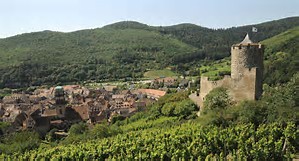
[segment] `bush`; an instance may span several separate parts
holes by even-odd
[[[10,154],[17,153],[21,153],[34,149],[38,147],[40,143],[40,139],[38,133],[34,132],[26,131],[21,131],[23,132],[18,132],[6,137],[2,138],[0,141],[1,142],[0,147],[0,153]]]
[[[82,122],[80,122],[80,123],[72,125],[70,129],[69,130],[69,135],[74,135],[85,134],[83,133],[87,132],[88,128],[87,124],[86,124]]]
[[[215,109],[223,109],[230,105],[231,103],[231,99],[229,95],[228,94],[227,89],[222,87],[220,87],[213,89],[205,98],[205,99],[203,103],[204,105],[204,109],[212,110]]]
[[[238,117],[237,121],[241,123],[252,123],[256,125],[257,126],[262,123],[266,121],[267,114],[265,108],[261,107],[260,102],[256,101],[244,101],[240,103],[239,108],[240,106],[238,113]]]
[[[177,103],[169,102],[171,103],[167,103],[162,107],[161,112],[163,115],[168,116],[172,116],[175,114],[173,112],[177,105]]]
[[[110,126],[106,123],[102,123],[100,124],[96,124],[91,130],[89,136],[90,134],[90,138],[95,139],[99,139],[108,137],[119,134],[120,133],[122,133],[121,129],[117,126],[114,125]]]
[[[186,117],[192,113],[193,111],[198,110],[196,107],[196,106],[191,100],[187,99],[185,100],[184,100],[180,102],[176,105],[174,110],[173,113],[173,114],[177,116],[181,116],[185,118]]]

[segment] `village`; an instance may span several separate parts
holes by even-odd
[[[149,105],[153,103],[166,94],[169,87],[179,84],[177,90],[184,89],[187,87],[189,82],[185,80],[180,82],[175,78],[168,77],[164,78],[158,78],[152,81],[150,81],[151,89],[140,88],[120,89],[114,85],[107,85],[96,88],[89,88],[79,85],[72,85],[58,86],[47,88],[38,88],[31,92],[20,91],[4,97],[0,101],[0,121],[9,123],[12,125],[5,133],[29,129],[35,130],[41,134],[44,135],[50,130],[55,128],[63,132],[70,128],[71,125],[83,121],[89,124],[95,124],[103,122],[109,122],[113,121],[113,118],[126,118],[141,110],[143,110]],[[165,88],[159,88],[159,86],[163,86]]]

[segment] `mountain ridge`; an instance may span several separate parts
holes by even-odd
[[[191,24],[181,24],[168,27],[153,27],[137,22],[129,21],[112,24],[101,28],[81,30],[67,33],[52,31],[48,31],[29,33],[23,34],[0,40],[0,72],[3,73],[0,79],[0,87],[17,87],[34,85],[38,85],[46,83],[54,84],[91,80],[99,81],[106,80],[117,80],[123,78],[140,78],[148,70],[154,70],[161,69],[172,66],[178,70],[188,70],[183,68],[184,64],[206,59],[215,60],[221,59],[230,55],[230,46],[242,40],[246,32],[251,31],[252,25],[235,28],[214,30]],[[294,27],[299,26],[299,16],[255,25],[259,29],[258,33],[250,32],[252,40],[262,40],[278,34]]]
[[[17,35],[9,36],[4,38],[0,38],[0,40],[3,39],[5,39],[20,35],[27,34],[37,33],[50,31],[50,32],[69,33],[77,32],[79,31],[94,30],[104,28],[114,27],[119,28],[115,26],[122,25],[128,23],[135,24],[135,23],[140,25],[141,26],[145,26],[155,28],[163,27],[165,28],[169,27],[184,26],[194,26],[207,29],[214,30],[226,30],[234,28],[247,27],[249,26],[250,27],[257,25],[261,25],[269,23],[284,21],[289,21],[293,20],[298,21],[299,17],[299,16],[293,16],[291,17],[287,17],[279,19],[266,21],[265,22],[249,24],[241,25],[237,26],[225,27],[214,28],[210,27],[202,26],[198,24],[190,23],[189,22],[181,23],[170,25],[161,26],[157,25],[150,25],[140,22],[132,20],[122,21],[120,21],[105,25],[101,27],[97,27],[88,29],[81,29],[67,32],[50,30],[37,31],[25,33],[15,34]]]

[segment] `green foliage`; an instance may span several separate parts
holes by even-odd
[[[83,134],[87,132],[88,128],[87,124],[86,124],[82,122],[80,122],[80,123],[72,125],[70,129],[69,130],[69,134],[70,136],[73,135]]]
[[[51,129],[47,134],[45,137],[45,140],[50,142],[54,142],[58,139],[55,134],[56,131],[57,133],[58,129],[54,128],[55,129]]]
[[[8,96],[12,94],[12,90],[8,88],[3,88],[5,89],[0,89],[0,99],[5,98],[3,97]]]
[[[0,158],[10,158],[16,160],[28,160],[28,158],[40,160],[45,159],[69,160],[116,159],[128,159],[155,160],[162,159],[167,160],[171,159],[176,160],[183,159],[188,160],[196,158],[200,160],[207,159],[224,159],[228,156],[235,158],[237,160],[276,160],[291,159],[298,150],[298,142],[299,132],[295,125],[298,120],[298,109],[296,105],[296,84],[299,77],[297,73],[288,83],[275,87],[264,86],[265,91],[260,101],[244,101],[237,105],[227,108],[222,106],[209,109],[197,119],[191,120],[185,120],[194,112],[192,107],[193,103],[188,100],[188,92],[183,92],[167,95],[153,105],[149,111],[141,112],[123,121],[119,121],[112,125],[104,124],[99,124],[90,129],[85,130],[85,124],[80,124],[74,125],[70,131],[71,135],[59,144],[53,147],[49,146],[42,146],[29,152],[20,152],[13,154],[5,151]],[[164,107],[170,107],[169,114],[176,117],[160,116],[168,113],[162,112]],[[218,88],[214,94],[226,94],[226,90]],[[152,110],[158,113],[157,117],[152,117],[151,112]],[[179,119],[186,115],[186,119]],[[188,114],[184,113],[189,110]]]
[[[187,99],[177,102],[172,102],[164,104],[161,110],[161,113],[166,116],[178,116],[185,117],[189,116],[192,112],[198,110],[196,107],[196,106],[191,100]]]
[[[251,38],[254,42],[258,42],[266,39],[276,35],[289,29],[299,26],[299,17],[290,17],[292,18],[287,18],[275,21],[239,27],[234,27],[226,29],[219,29],[215,30],[202,27],[191,24],[181,24],[173,26],[167,27],[162,27],[158,30],[163,34],[170,34],[182,41],[188,44],[190,44],[198,48],[198,49],[202,49],[205,54],[205,58],[216,59],[221,59],[230,55],[230,48],[232,44],[239,43],[244,37],[248,32]],[[253,27],[259,28],[257,33],[251,32]]]
[[[267,115],[266,110],[266,109],[261,106],[260,103],[261,102],[253,101],[245,101],[238,105],[240,107],[236,107],[238,111],[235,111],[238,116],[237,119],[238,122],[247,123],[253,123],[256,125],[262,124],[262,123],[266,122]]]
[[[299,76],[294,69],[293,61],[297,53],[297,29],[293,29],[280,36],[267,40],[266,57],[266,82],[271,85],[287,82],[274,87],[265,85],[263,97],[258,101],[245,101],[231,107],[231,101],[225,89],[218,88],[210,92],[205,99],[206,111],[197,119],[191,120],[197,110],[194,105],[188,98],[188,92],[183,92],[168,94],[161,98],[146,111],[140,112],[133,116],[122,121],[116,119],[111,126],[105,123],[96,125],[92,128],[88,128],[86,124],[80,123],[72,126],[67,137],[57,145],[52,144],[39,146],[39,139],[37,134],[32,132],[23,132],[1,138],[0,143],[0,160],[94,160],[120,160],[125,158],[129,160],[211,160],[220,160],[229,155],[236,160],[277,160],[290,159],[298,150],[299,131],[295,128],[298,123],[299,113],[296,88]],[[212,30],[188,24],[169,27],[156,28],[133,22],[128,22],[107,26],[102,29],[88,30],[65,34],[49,32],[27,34],[5,39],[0,41],[0,73],[3,73],[0,82],[2,86],[16,85],[21,86],[48,82],[63,83],[70,81],[117,79],[127,77],[140,77],[148,69],[164,69],[171,64],[186,61],[182,55],[186,54],[188,58],[199,58],[199,51],[204,49],[205,57],[213,59],[218,59],[228,54],[226,49],[233,43],[239,41],[252,26],[247,26],[223,30]],[[291,18],[258,25],[260,33],[252,36],[254,40],[262,40],[277,34],[293,26],[298,26],[298,18]],[[227,61],[223,62],[219,61],[214,64],[213,69],[202,69],[201,73],[212,73],[222,68],[226,70],[229,66]],[[183,71],[188,70],[190,64],[177,64],[177,71]],[[285,70],[288,63],[292,77]],[[40,60],[49,60],[41,66]],[[57,140],[49,136],[48,141]],[[6,62],[15,64],[8,67]],[[287,74],[286,78],[282,78],[283,73]],[[82,57],[82,52],[87,57]],[[193,48],[190,44],[198,48]]]
[[[222,79],[224,75],[230,75],[231,71],[230,61],[227,57],[226,59],[222,59],[217,61],[208,62],[200,67],[201,75],[209,78],[209,80],[217,80]]]
[[[1,138],[0,141],[0,154],[2,153],[9,154],[18,153],[22,153],[29,150],[34,149],[38,147],[40,143],[40,141],[38,133],[34,132],[26,131],[21,131],[23,132],[18,132]]]
[[[232,156],[238,160],[276,160],[291,159],[296,151],[296,140],[298,140],[298,132],[294,123],[289,123],[285,125],[277,124],[266,124],[256,127],[251,124],[232,126],[225,128],[221,128],[214,126],[203,127],[197,123],[185,123],[180,126],[172,128],[160,128],[148,130],[140,130],[127,133],[108,138],[91,140],[78,144],[62,145],[52,148],[42,148],[28,152],[22,154],[18,153],[14,155],[0,155],[3,160],[13,159],[16,160],[46,160],[50,159],[63,160],[91,160],[95,159],[100,160],[110,160],[114,159],[118,160],[122,159],[135,160],[190,160],[195,159],[202,160],[211,158],[225,159],[227,155]],[[283,150],[283,146],[286,141],[287,148]]]
[[[133,121],[135,122],[130,122],[127,124],[120,126],[120,127],[124,132],[139,131],[149,129],[149,130],[151,129],[168,128],[179,123],[177,117],[172,117],[160,116],[160,117],[153,119],[149,118],[144,118],[137,120]]]
[[[167,103],[164,105],[163,106],[161,110],[161,113],[166,116],[173,116],[173,112],[177,105],[176,103],[172,102],[168,103]]]
[[[209,92],[209,94],[207,94],[203,103],[204,104],[204,108],[208,110],[219,109],[223,109],[227,107],[231,104],[231,99],[226,88],[220,87],[218,87]]]
[[[266,45],[265,56],[265,65],[264,79],[264,83],[266,83],[270,85],[279,84],[288,82],[291,78],[298,70],[297,65],[298,67],[299,49],[299,27],[294,27],[296,28],[291,29],[273,37],[262,42],[262,43]]]
[[[152,78],[152,79],[156,78],[165,77],[170,77],[177,76],[177,74],[168,69],[165,69],[161,70],[155,70],[149,71],[144,73],[144,77],[148,78]]]
[[[173,112],[174,115],[177,116],[181,116],[186,117],[192,113],[193,112],[198,110],[196,106],[190,99],[185,99],[187,100],[184,100],[178,103]]]
[[[125,119],[125,117],[121,115],[115,115],[117,116],[113,116],[111,120],[112,125],[113,124],[118,121],[121,121]]]
[[[200,120],[201,124],[210,124],[222,126],[226,126],[232,124],[254,123],[257,126],[261,124],[278,122],[283,124],[287,122],[299,122],[299,107],[296,100],[298,98],[296,90],[296,82],[298,82],[299,76],[297,72],[291,79],[288,83],[276,86],[277,87],[271,87],[267,85],[264,86],[264,92],[261,99],[257,101],[244,101],[236,105],[232,106],[229,104],[225,103],[227,97],[220,97],[226,95],[224,89],[221,89],[222,94],[218,94],[221,92],[214,92],[210,91],[211,95],[206,97],[204,104],[208,105],[204,107],[204,112],[201,112]]]
[[[89,80],[97,80],[97,81],[122,79],[127,78],[140,78],[147,69],[162,69],[171,64],[173,55],[180,53],[190,53],[198,50],[196,48],[168,36],[162,35],[155,31],[136,29],[114,29],[105,27],[100,29],[86,30],[69,33],[48,32],[49,31],[20,35],[0,40],[0,72],[4,74],[0,79],[0,84],[3,87],[18,87],[34,85],[39,85],[47,83],[52,84],[82,81]]]
[[[151,107],[150,108],[149,113],[149,118],[155,119],[156,118],[162,115],[167,116],[176,116],[186,118],[193,113],[193,112],[198,110],[195,105],[188,97],[188,91],[183,91],[185,92],[180,92],[168,94],[162,97]]]
[[[0,122],[0,136],[4,134],[7,128],[11,126],[11,124],[7,122]]]
[[[152,27],[135,22],[130,21],[113,24],[102,28],[65,33],[46,31],[41,32],[24,34],[0,40],[0,84],[0,88],[6,87],[17,88],[27,86],[37,86],[43,84],[66,84],[71,82],[92,81],[110,81],[129,78],[134,79],[143,77],[143,75],[148,69],[153,70],[164,69],[169,66],[174,66],[178,73],[183,73],[189,70],[192,74],[197,73],[192,64],[198,64],[198,60],[210,59],[214,60],[223,58],[229,56],[230,46],[234,43],[239,42],[247,32],[251,30],[252,25],[235,28],[214,30],[190,24],[184,24],[167,27]],[[294,17],[276,21],[253,25],[259,29],[259,33],[250,33],[253,40],[258,41],[268,38],[299,25],[298,17]],[[273,65],[265,66],[267,73],[265,78],[269,79],[271,73],[276,73],[273,80],[265,80],[268,82],[286,82],[293,72],[293,54],[297,48],[290,45],[298,42],[296,38],[290,38],[289,45],[280,46],[284,49],[291,49],[284,52],[292,54],[286,58],[291,61],[292,70],[291,74],[283,70],[277,70],[280,64],[285,66],[284,62],[273,63]],[[281,77],[283,73],[288,74],[287,78]],[[278,52],[274,46],[273,51]],[[268,55],[273,55],[270,51]]]
[[[272,87],[265,85],[264,88],[264,93],[260,102],[262,107],[267,109],[267,119],[265,119],[269,122],[273,122],[277,121],[281,122],[294,121],[299,122],[299,116],[298,95],[298,90],[297,92],[299,77],[299,73],[297,72],[290,80],[288,83],[276,86],[277,87]]]
[[[91,129],[89,135],[91,140],[92,139],[98,139],[105,138],[116,135],[122,132],[120,128],[116,126],[108,126],[107,124],[103,123],[102,124],[98,124],[96,125]]]
[[[90,139],[89,138],[88,133],[89,135],[89,129],[86,123],[80,122],[80,123],[72,125],[68,132],[70,134],[60,143],[65,144],[73,144],[86,140]]]

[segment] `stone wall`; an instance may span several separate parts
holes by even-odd
[[[249,78],[252,82],[255,82],[254,87],[250,83],[251,87],[246,89],[248,90],[254,90],[254,97],[252,98],[250,97],[252,99],[257,99],[261,96],[262,92],[263,67],[263,58],[264,46],[260,44],[253,43],[251,44],[246,44],[248,45],[241,44],[233,45],[231,48],[231,77],[233,81],[233,85],[234,83],[236,85],[244,83],[239,80],[242,79],[248,83]],[[254,72],[247,72],[249,71],[253,70],[252,71]]]
[[[257,68],[252,68],[250,69],[244,69],[242,73],[243,73],[243,76],[238,79],[233,79],[229,76],[225,76],[223,79],[216,81],[210,81],[209,82],[208,77],[201,77],[201,85],[199,97],[199,106],[203,108],[203,102],[205,99],[205,97],[209,92],[215,88],[219,87],[223,87],[228,89],[229,95],[231,96],[232,100],[238,102],[242,100],[254,100],[256,97],[256,92],[257,88],[256,79]]]
[[[200,98],[199,103],[200,107],[203,107],[203,102],[205,97],[209,92],[215,88],[220,87],[224,87],[229,89],[231,86],[231,80],[230,76],[228,76],[226,75],[223,79],[215,81],[210,81],[209,82],[208,77],[201,77],[200,84],[201,88],[200,89],[199,100]]]
[[[262,45],[258,44],[251,44],[245,45],[240,44],[236,45],[233,45],[231,48],[231,75],[232,79],[239,79],[244,75],[243,71],[249,69],[254,68],[252,67],[260,68],[259,73],[257,73],[259,77],[261,76],[262,78],[263,66],[263,51],[264,49]]]
[[[263,58],[264,46],[260,44],[249,41],[250,43],[243,43],[236,44],[231,47],[231,76],[225,76],[222,80],[214,81],[209,81],[207,77],[201,77],[200,93],[197,101],[193,96],[191,100],[196,100],[201,108],[203,106],[203,101],[205,100],[205,96],[213,89],[218,87],[222,87],[227,88],[231,97],[233,101],[238,102],[244,100],[256,100],[261,96],[262,92],[263,66]]]
[[[231,79],[231,87],[229,88],[230,94],[231,95],[233,100],[237,102],[241,101],[242,100],[254,100],[256,95],[256,76],[257,68],[252,68],[250,69],[244,70],[243,73],[244,75],[239,80],[235,79]]]

